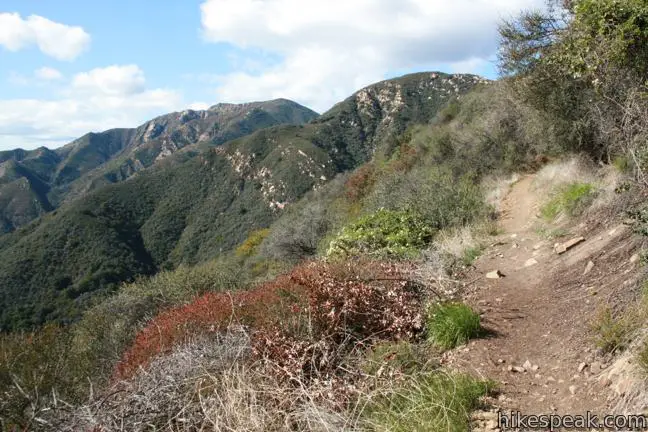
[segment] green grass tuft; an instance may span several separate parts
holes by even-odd
[[[571,217],[581,214],[586,207],[590,205],[595,195],[595,188],[592,184],[576,182],[561,188],[555,196],[541,208],[541,214],[545,219],[550,221],[555,219],[559,215],[564,213]]]
[[[599,315],[593,324],[593,329],[595,333],[595,343],[604,353],[610,353],[624,350],[630,342],[632,333],[638,328],[638,321],[633,311],[628,311],[626,315],[618,318],[614,317],[612,312],[608,307],[599,313]]]
[[[467,305],[460,303],[448,303],[434,306],[429,310],[427,323],[428,339],[435,345],[443,349],[451,349],[466,342],[471,339],[477,337],[481,334],[482,330],[480,322],[480,316]]]
[[[364,415],[367,430],[376,431],[404,432],[429,431],[463,432],[469,429],[470,419],[470,413],[478,407],[480,398],[486,395],[493,390],[493,383],[480,381],[468,375],[448,374],[437,370],[436,372],[420,374],[409,377],[405,383],[397,387],[385,391],[369,403]]]
[[[483,252],[483,248],[479,246],[475,246],[477,247],[470,247],[465,250],[464,249],[463,257],[463,261],[464,265],[469,266],[470,266],[481,256]]]

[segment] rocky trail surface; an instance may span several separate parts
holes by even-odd
[[[496,381],[501,392],[490,403],[492,410],[475,413],[474,430],[497,430],[497,411],[518,411],[525,414],[583,414],[589,411],[607,414],[614,385],[606,373],[613,361],[598,351],[593,340],[592,322],[603,307],[623,292],[637,277],[637,245],[628,226],[594,221],[567,228],[568,234],[558,239],[545,239],[537,232],[539,200],[532,175],[523,178],[513,186],[503,202],[501,224],[504,231],[474,264],[474,282],[466,295],[466,301],[481,313],[483,324],[490,334],[447,354],[443,360],[449,367]]]

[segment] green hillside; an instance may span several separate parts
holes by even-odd
[[[3,203],[1,232],[8,232],[33,220],[40,215],[60,206],[63,202],[72,201],[106,185],[120,182],[180,151],[186,151],[199,144],[218,145],[267,127],[284,124],[304,124],[316,117],[317,113],[291,101],[280,99],[271,101],[242,104],[220,104],[203,111],[188,110],[158,117],[135,129],[114,129],[99,133],[90,133],[56,150],[41,148],[32,151],[18,150],[0,152],[0,167],[7,163],[14,165],[0,170],[0,198]],[[9,179],[24,179],[19,185],[9,185]]]
[[[252,230],[268,226],[289,206],[310,190],[321,187],[338,173],[354,168],[366,161],[377,151],[384,151],[395,143],[399,134],[414,124],[428,122],[446,104],[482,81],[476,76],[427,73],[379,83],[360,91],[311,124],[303,126],[275,126],[213,148],[213,141],[190,157],[183,151],[122,182],[101,187],[22,228],[0,239],[0,326],[4,329],[27,328],[50,321],[66,322],[73,319],[96,297],[109,293],[122,282],[163,269],[212,259],[241,243]],[[111,140],[103,142],[109,149]],[[72,151],[66,157],[71,160]]]

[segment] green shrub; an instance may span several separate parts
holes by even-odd
[[[639,321],[630,313],[620,318],[615,317],[610,309],[606,308],[600,312],[593,324],[593,329],[595,333],[595,343],[604,353],[609,353],[624,350],[628,345],[631,339],[631,335],[637,327]]]
[[[471,266],[475,261],[483,252],[483,248],[479,246],[475,246],[477,247],[470,247],[464,250],[463,257],[463,261],[464,265],[469,266]]]
[[[34,333],[0,334],[0,430],[38,430],[38,425],[33,421],[52,401],[52,392],[56,391],[58,397],[72,403],[78,401],[78,389],[88,386],[86,378],[81,370],[84,366],[82,359],[73,355],[70,334],[60,327],[49,324]]]
[[[547,220],[553,220],[560,214],[565,214],[571,217],[577,216],[583,212],[587,206],[589,206],[595,196],[595,189],[592,184],[586,183],[575,182],[561,188],[552,199],[541,208],[541,214]]]
[[[400,211],[407,209],[417,214],[431,227],[437,230],[454,226],[463,226],[486,214],[486,208],[481,190],[476,179],[470,175],[463,175],[458,177],[449,169],[445,167],[417,167],[405,173],[400,172],[385,174],[378,182],[373,192],[367,199],[366,209],[375,211],[382,208],[394,211]]]
[[[245,241],[237,248],[235,252],[236,256],[241,257],[250,257],[256,255],[261,244],[270,233],[270,229],[260,229],[262,230],[257,230],[250,233]]]
[[[460,303],[449,303],[432,306],[428,312],[427,327],[428,339],[435,345],[443,349],[451,349],[457,346],[465,343],[472,338],[478,337],[481,332],[480,316],[467,305]]]
[[[417,374],[410,377],[401,385],[382,390],[381,394],[372,398],[364,412],[364,425],[368,431],[406,432],[429,431],[463,432],[469,430],[470,416],[471,412],[478,407],[480,398],[488,394],[492,389],[492,383],[477,380],[467,375],[452,374],[436,371],[436,372]]]
[[[409,211],[393,211],[382,209],[377,212],[361,218],[356,222],[344,228],[340,234],[331,242],[327,253],[328,257],[337,257],[367,255],[372,255],[380,257],[406,257],[411,256],[429,244],[433,237],[434,231],[419,214]]]

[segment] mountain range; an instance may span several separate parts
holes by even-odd
[[[272,101],[242,104],[218,104],[205,111],[188,110],[169,114],[156,118],[134,129],[114,129],[99,133],[90,133],[54,151],[44,147],[32,151],[18,150],[0,152],[0,231],[10,231],[57,207],[64,202],[84,195],[105,185],[122,181],[179,151],[189,151],[197,144],[219,145],[225,142],[251,133],[261,128],[284,124],[303,124],[317,117],[317,113],[294,102],[280,99]]]
[[[384,81],[362,89],[320,116],[295,102],[279,100],[238,105],[220,104],[205,111],[186,111],[161,116],[135,129],[119,129],[89,134],[59,149],[15,150],[0,153],[0,223],[5,234],[0,236],[0,330],[31,328],[49,321],[67,322],[76,318],[93,300],[113,291],[119,284],[164,269],[209,260],[238,246],[252,230],[268,227],[293,202],[343,172],[351,170],[371,159],[377,151],[389,152],[409,126],[430,122],[442,107],[486,80],[473,75],[450,75],[431,71]]]

